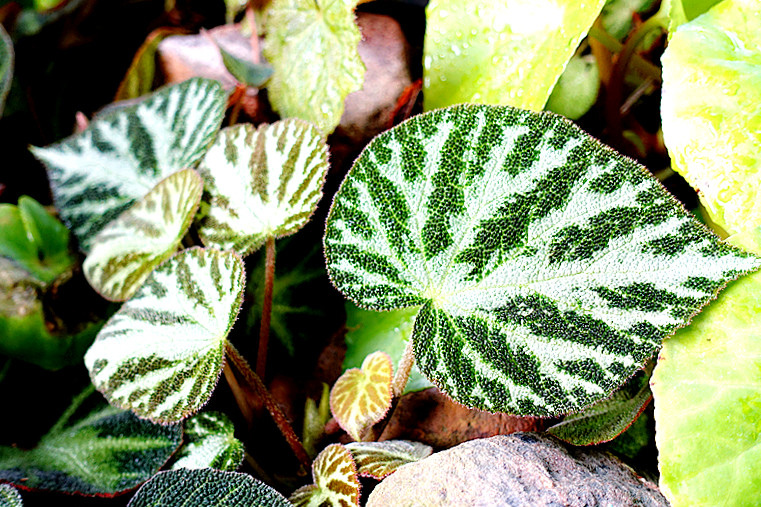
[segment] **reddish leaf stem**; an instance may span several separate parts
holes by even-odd
[[[256,372],[260,378],[264,379],[265,377],[267,354],[271,319],[273,290],[275,274],[275,240],[274,236],[268,236],[266,243],[266,250],[264,290],[260,332],[257,359]]]

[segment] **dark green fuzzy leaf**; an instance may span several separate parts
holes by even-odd
[[[245,449],[242,443],[234,437],[234,426],[227,416],[219,412],[203,412],[188,419],[185,423],[185,436],[187,440],[179,452],[171,469],[189,469],[212,468],[225,471],[235,471],[243,461]]]
[[[600,143],[560,116],[497,106],[460,105],[418,116],[376,137],[355,162],[336,195],[327,221],[324,242],[328,271],[335,286],[361,307],[382,311],[420,305],[412,337],[417,365],[432,382],[462,405],[494,411],[545,416],[577,411],[605,398],[652,357],[664,338],[683,325],[728,281],[759,266],[761,260],[725,244],[699,224],[643,167]]]

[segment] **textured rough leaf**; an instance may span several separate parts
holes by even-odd
[[[162,179],[177,171],[191,167],[200,159],[213,139],[222,119],[226,104],[226,95],[218,82],[195,78],[180,84],[163,88],[136,105],[122,108],[95,118],[86,130],[49,147],[32,149],[33,153],[46,165],[56,205],[63,219],[78,239],[83,251],[88,252],[95,236],[104,226],[145,195]]]
[[[123,301],[131,297],[155,267],[175,252],[194,217],[203,191],[203,180],[193,169],[187,169],[173,174],[163,180],[140,200],[101,230],[93,242],[92,248],[83,265],[83,271],[89,283],[105,298],[112,301]]]
[[[346,445],[353,457],[358,468],[358,473],[362,476],[367,476],[380,480],[394,472],[402,465],[418,461],[432,454],[433,450],[430,446],[417,442],[402,440],[389,440],[380,442],[353,442]]]
[[[232,249],[244,256],[259,248],[271,236],[280,237],[291,234],[302,227],[312,214],[322,194],[322,185],[328,167],[325,140],[312,125],[298,119],[287,119],[256,129],[249,124],[236,125],[222,130],[199,166],[199,170],[206,183],[207,195],[204,200],[208,207],[200,224],[199,233],[205,244],[225,249]]]
[[[377,137],[358,158],[336,195],[328,218],[324,242],[328,269],[335,286],[362,307],[379,310],[421,305],[413,333],[415,357],[422,372],[455,400],[467,406],[526,415],[549,415],[575,411],[607,396],[653,356],[662,339],[687,322],[728,280],[759,265],[759,260],[720,242],[682,208],[642,167],[604,146],[561,117],[504,107],[465,105],[421,115]]]
[[[384,352],[373,352],[365,358],[360,369],[354,368],[345,371],[335,383],[330,393],[330,406],[332,414],[341,427],[356,441],[361,441],[365,429],[381,420],[388,411],[391,405],[392,395],[391,386],[393,378],[393,369],[390,357]]]
[[[672,35],[663,58],[663,88],[662,111],[664,139],[671,155],[672,165],[700,194],[700,198],[714,222],[731,234],[742,231],[746,226],[761,224],[761,208],[757,204],[761,190],[761,158],[758,154],[761,141],[761,4],[753,0],[727,0],[696,19],[679,27]]]
[[[185,423],[185,435],[188,440],[183,446],[178,454],[178,458],[173,465],[171,469],[189,469],[212,468],[227,471],[235,471],[243,461],[245,449],[243,445],[234,435],[234,426],[227,416],[218,412],[202,412],[188,419]]]
[[[268,85],[268,95],[273,107],[283,117],[295,117],[315,123],[323,134],[330,134],[338,124],[344,108],[344,100],[348,94],[361,89],[365,69],[357,50],[361,37],[359,30],[354,22],[354,8],[359,0],[273,0],[268,8],[265,19],[267,30],[264,48],[264,55],[274,68],[274,73]]]
[[[543,108],[557,80],[582,39],[601,10],[606,0],[579,2],[571,0],[513,0],[509,2],[472,2],[465,0],[432,0],[427,7],[424,59],[424,108],[429,110],[464,102],[488,104],[503,104],[535,110]]]
[[[339,444],[330,444],[315,459],[312,466],[312,472],[314,483],[297,489],[289,498],[290,502],[297,507],[317,507],[322,505],[341,506],[359,505],[359,494],[360,486],[356,466],[349,451],[343,446]]]
[[[128,507],[175,507],[180,506],[211,507],[291,507],[290,503],[274,489],[246,474],[208,469],[191,470],[182,469],[161,472],[143,485],[129,502]]]
[[[14,57],[13,45],[11,40],[4,28],[0,24],[0,117],[2,117],[5,101],[11,85],[13,71]]]
[[[652,367],[647,372],[644,370],[639,372],[623,386],[612,394],[609,398],[587,408],[581,412],[569,415],[561,422],[549,428],[548,433],[566,442],[576,446],[597,444],[612,440],[628,429],[639,416],[652,398],[648,383]]]
[[[85,356],[85,362],[95,387],[106,396],[111,404],[132,410],[140,416],[162,423],[176,422],[198,411],[210,397],[222,369],[226,337],[236,318],[241,304],[245,279],[243,263],[234,253],[207,249],[193,248],[179,253],[155,269],[141,287],[106,324]]]
[[[14,447],[0,447],[0,481],[9,482],[22,489],[55,491],[81,495],[110,496],[133,489],[157,472],[180,445],[182,438],[182,430],[178,425],[168,426],[158,425],[139,419],[129,412],[120,410],[100,402],[91,410],[80,410],[83,396],[79,398],[57,424],[43,437],[34,449],[24,450]],[[90,397],[87,404],[95,399]]]
[[[22,498],[19,492],[13,487],[7,484],[0,484],[0,507],[22,507],[23,505]]]

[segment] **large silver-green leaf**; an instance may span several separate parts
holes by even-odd
[[[128,507],[175,507],[182,506],[205,507],[291,507],[290,503],[274,489],[246,474],[208,469],[191,470],[182,469],[161,472],[143,485],[129,502]]]
[[[112,301],[123,301],[132,296],[155,267],[175,252],[189,226],[198,207],[203,190],[203,180],[193,169],[187,169],[173,174],[163,180],[139,201],[106,226],[95,238],[92,248],[83,265],[83,271],[89,283],[105,298]]]
[[[357,50],[361,37],[359,30],[354,21],[354,8],[359,0],[273,0],[267,10],[265,20],[267,31],[264,48],[264,55],[274,68],[274,73],[268,84],[268,95],[273,107],[283,117],[296,117],[315,123],[323,134],[330,134],[338,124],[342,115],[346,96],[362,87],[365,68]]]
[[[14,59],[14,54],[12,42],[9,36],[0,23],[0,118],[2,116],[6,97],[10,89],[12,79]]]
[[[603,7],[605,0],[592,0],[585,2],[570,0],[516,0],[473,3],[467,0],[433,0],[428,4],[424,54],[424,107],[428,110],[465,102],[488,104],[503,104],[535,110],[543,108],[557,80],[582,39]]]
[[[205,244],[225,249],[232,249],[244,256],[254,251],[264,244],[268,237],[281,237],[294,233],[304,225],[312,214],[322,194],[322,185],[328,168],[326,143],[320,133],[310,124],[298,119],[287,119],[268,125],[263,125],[256,129],[250,124],[237,125],[222,130],[199,166],[199,171],[206,182],[207,192],[203,202],[208,203],[198,231]]]
[[[761,192],[761,157],[758,150],[761,145],[761,3],[755,0],[726,0],[692,21],[682,25],[673,33],[663,57],[663,91],[662,110],[664,139],[671,155],[672,165],[696,189],[711,218],[729,234],[737,233],[748,227],[761,224],[761,207],[757,205]]]
[[[77,237],[83,251],[88,252],[95,236],[104,226],[145,195],[160,181],[176,171],[192,167],[202,157],[220,125],[226,105],[226,95],[219,82],[197,78],[179,84],[163,88],[136,105],[122,108],[95,118],[86,130],[45,148],[33,148],[32,152],[46,165],[56,205],[64,221]]]
[[[651,357],[665,337],[684,324],[729,280],[760,265],[759,259],[720,242],[681,207],[642,166],[604,146],[563,118],[550,113],[533,113],[508,107],[464,105],[422,114],[377,137],[358,158],[336,195],[327,221],[324,242],[328,270],[335,285],[357,304],[368,309],[385,310],[421,305],[413,331],[414,353],[422,373],[458,402],[471,407],[521,414],[548,415],[578,410],[609,395]]]
[[[85,356],[85,362],[94,385],[114,405],[132,410],[139,416],[163,423],[176,422],[198,411],[210,397],[222,370],[226,337],[236,318],[241,304],[245,280],[243,262],[232,252],[223,252],[212,249],[193,248],[180,252],[154,270],[137,292],[106,324]]]
[[[81,495],[113,496],[136,487],[157,472],[166,462],[181,443],[182,431],[179,425],[166,426],[153,424],[139,419],[129,412],[105,405],[100,396],[87,397],[91,390],[78,397],[64,415],[33,449],[25,450],[15,447],[0,447],[0,482],[9,482],[22,489],[55,491]]]
[[[228,471],[235,471],[243,461],[245,449],[242,443],[234,437],[234,426],[227,416],[219,412],[202,412],[188,419],[185,423],[185,435],[188,440],[178,453],[178,457],[171,469],[190,469],[211,468]]]

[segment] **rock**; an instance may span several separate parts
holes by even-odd
[[[579,506],[668,506],[667,502],[655,485],[640,478],[633,471],[610,454],[586,448],[567,447],[554,438],[528,433],[520,433],[508,436],[499,436],[467,442],[414,463],[403,466],[380,483],[369,496],[367,507],[420,505],[433,506]]]

